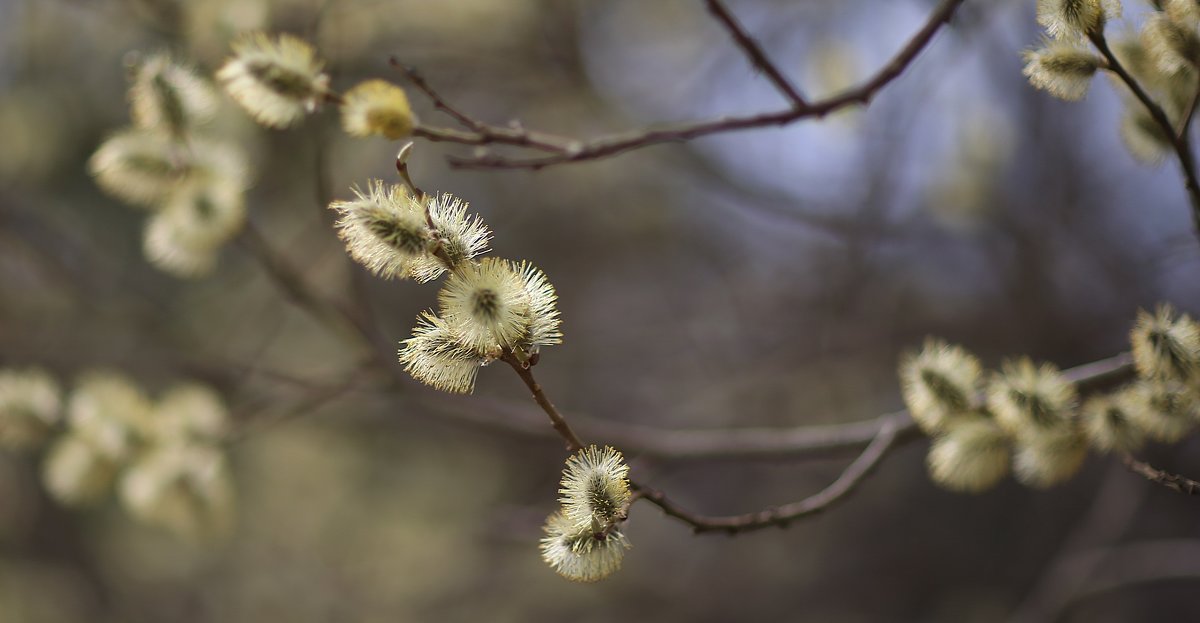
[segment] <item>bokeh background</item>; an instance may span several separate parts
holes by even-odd
[[[0,454],[0,622],[523,621],[1002,621],[1041,589],[1067,621],[1155,621],[1200,619],[1194,584],[1178,579],[1104,591],[1054,584],[1062,548],[1100,533],[1102,543],[1157,541],[1157,561],[1186,577],[1199,526],[1196,502],[1145,482],[1096,456],[1070,484],[1035,492],[1011,482],[978,497],[941,492],[925,476],[923,438],[904,444],[848,502],[788,528],[735,537],[695,536],[648,505],[636,505],[626,531],[633,544],[620,573],[597,585],[568,584],[539,561],[541,520],[555,508],[563,451],[515,376],[499,365],[484,369],[474,397],[443,396],[413,381],[395,385],[359,365],[363,352],[289,302],[242,245],[230,244],[213,276],[184,282],[153,269],[140,253],[143,214],[101,194],[87,174],[86,160],[105,136],[128,123],[125,55],[168,50],[210,73],[226,58],[230,38],[251,28],[298,33],[317,45],[340,89],[369,76],[402,80],[387,64],[391,54],[416,67],[454,103],[482,119],[584,137],[657,123],[773,109],[784,104],[697,1],[422,0],[0,0],[0,366],[44,366],[66,382],[91,368],[118,368],[152,391],[186,377],[217,385],[239,421],[229,450],[238,490],[237,528],[227,542],[192,545],[133,522],[114,504],[83,512],[58,507],[40,487],[38,454]],[[566,341],[543,355],[538,378],[563,410],[607,422],[686,430],[852,422],[902,407],[894,369],[899,356],[933,334],[961,343],[991,364],[1020,353],[1068,367],[1121,352],[1136,310],[1163,301],[1196,312],[1200,252],[1175,164],[1139,165],[1120,144],[1118,93],[1101,80],[1082,104],[1060,103],[1024,82],[1020,52],[1038,42],[1033,0],[970,0],[909,71],[870,105],[815,122],[729,134],[536,172],[453,170],[443,158],[472,148],[418,141],[411,167],[419,185],[463,196],[495,232],[494,252],[540,265],[559,289]],[[251,153],[256,182],[249,195],[250,219],[315,288],[330,298],[366,300],[387,348],[407,336],[417,312],[434,305],[436,286],[376,281],[348,261],[323,204],[373,177],[392,178],[396,143],[349,139],[330,110],[287,132],[263,131],[227,102],[217,126]],[[807,94],[829,94],[864,79],[904,44],[935,5],[926,0],[730,1],[730,8]],[[627,451],[635,474],[698,511],[744,512],[809,496],[835,477],[853,453],[798,460],[674,461]],[[1161,467],[1200,474],[1200,445],[1189,440],[1146,452]],[[415,92],[410,95],[424,122],[452,125]]]

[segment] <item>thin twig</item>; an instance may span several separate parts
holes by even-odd
[[[1138,460],[1129,454],[1121,456],[1122,463],[1131,471],[1145,478],[1150,481],[1161,485],[1176,492],[1188,495],[1200,495],[1200,482],[1184,476],[1164,471],[1154,467],[1146,462]]]
[[[546,395],[538,382],[534,378],[530,367],[527,363],[523,363],[510,353],[503,355],[502,360],[510,365],[529,389],[535,401],[550,418],[553,428],[566,443],[568,452],[573,453],[583,448],[585,444],[577,435]]]
[[[881,426],[875,438],[855,461],[850,464],[836,480],[820,492],[797,502],[752,513],[727,516],[706,516],[692,513],[666,497],[661,491],[639,484],[632,485],[646,500],[662,509],[665,514],[691,526],[695,533],[724,532],[730,535],[757,530],[773,526],[784,528],[792,521],[821,512],[845,497],[857,487],[881,461],[895,443],[898,426],[889,420]]]
[[[720,0],[705,0],[708,9],[726,29],[735,42],[743,51],[749,59],[753,66],[763,72],[783,95],[792,103],[793,108],[800,109],[806,107],[807,103],[805,99],[791,82],[783,75],[781,71],[767,56],[762,48],[749,34]]]
[[[1146,109],[1170,144],[1180,165],[1191,204],[1193,225],[1196,235],[1200,237],[1200,180],[1197,176],[1189,135],[1185,132],[1177,134],[1177,130],[1162,107],[1155,102],[1134,77],[1130,74],[1111,50],[1102,31],[1094,29],[1088,33],[1088,37],[1107,63],[1107,68],[1119,78]]]
[[[267,429],[311,413],[326,404],[349,393],[363,383],[369,377],[363,373],[368,366],[372,366],[374,362],[368,361],[348,374],[343,380],[331,385],[319,386],[310,386],[304,394],[287,405],[280,408],[276,406],[242,408],[234,418],[240,422],[235,432],[226,440],[231,444],[238,443]],[[266,417],[264,413],[273,413],[272,417]]]
[[[786,527],[791,521],[820,512],[846,496],[863,480],[897,442],[901,433],[910,431],[913,425],[905,412],[900,412],[878,418],[879,424],[870,443],[858,458],[848,466],[838,479],[820,492],[801,501],[752,513],[728,516],[705,516],[691,512],[669,499],[663,492],[643,484],[631,481],[631,487],[649,502],[659,507],[669,516],[688,524],[697,533],[722,531],[731,534],[756,530],[771,526]],[[1064,375],[1076,384],[1082,393],[1104,388],[1128,376],[1132,369],[1131,359],[1127,352],[1116,356],[1067,370]],[[583,448],[585,444],[550,400],[534,377],[530,367],[509,353],[501,358],[514,369],[531,392],[535,401],[550,419],[554,429],[565,442],[569,453]]]
[[[1188,134],[1198,106],[1200,106],[1200,79],[1197,79],[1197,83],[1183,117],[1176,135],[1179,140],[1189,140]]]
[[[414,130],[413,135],[435,141],[441,141],[472,145],[501,144],[535,149],[545,152],[566,154],[571,152],[574,140],[542,132],[526,130],[518,125],[504,127],[488,124],[469,115],[449,103],[424,77],[415,67],[405,65],[394,57],[389,60],[393,67],[403,72],[408,80],[419,90],[427,96],[437,109],[452,117],[470,132],[465,132],[419,124]]]
[[[453,167],[480,169],[537,169],[565,163],[597,159],[661,143],[684,141],[718,133],[770,126],[782,126],[807,118],[819,118],[854,104],[868,104],[878,92],[902,74],[954,14],[964,0],[943,0],[924,25],[892,59],[865,82],[844,92],[819,101],[778,111],[735,117],[728,117],[614,134],[587,141],[567,141],[556,137],[549,148],[541,147],[529,139],[536,134],[523,130],[508,130],[484,124],[476,130],[465,132],[440,128],[420,127],[413,134],[432,140],[477,145],[497,143],[537,148],[550,154],[522,159],[485,153],[467,157],[448,156],[448,161]]]

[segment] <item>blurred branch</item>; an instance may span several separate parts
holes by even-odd
[[[1066,563],[1071,566],[1103,566],[1103,572],[1098,574],[1073,597],[1073,602],[1105,592],[1119,590],[1139,585],[1174,580],[1189,580],[1200,579],[1200,541],[1187,539],[1164,539],[1138,542],[1081,552]]]
[[[787,125],[806,118],[819,118],[854,104],[866,105],[877,93],[902,74],[931,41],[942,26],[948,23],[964,0],[943,0],[924,25],[892,59],[865,82],[842,93],[811,103],[801,101],[784,110],[737,117],[729,117],[639,130],[602,136],[585,142],[527,130],[520,126],[500,127],[484,123],[450,105],[414,70],[402,67],[417,88],[429,96],[437,108],[454,117],[467,131],[420,125],[414,131],[414,135],[430,140],[482,146],[497,144],[530,148],[546,155],[523,158],[515,158],[483,152],[467,157],[447,157],[451,165],[460,168],[485,169],[537,169],[560,164],[597,159],[661,143],[685,141],[713,134],[755,128]],[[753,54],[740,39],[739,43],[754,58]]]
[[[1137,460],[1132,456],[1127,454],[1121,457],[1122,463],[1126,468],[1150,481],[1161,485],[1176,492],[1188,495],[1200,495],[1200,482],[1184,476],[1160,470],[1145,462]]]
[[[1144,106],[1163,134],[1164,138],[1168,140],[1181,167],[1186,189],[1191,203],[1193,226],[1196,235],[1200,237],[1200,187],[1190,143],[1190,137],[1186,130],[1188,123],[1185,119],[1182,132],[1178,132],[1163,108],[1156,103],[1133,76],[1126,69],[1111,50],[1102,31],[1094,30],[1088,33],[1088,37],[1107,63],[1107,68],[1115,74],[1128,88],[1139,102]],[[1188,118],[1193,113],[1187,112]]]
[[[795,109],[804,108],[807,104],[805,99],[766,55],[762,48],[748,33],[723,4],[720,0],[706,0],[707,8],[729,33],[736,43],[744,52],[754,67],[763,72],[783,95],[790,101]]]
[[[228,439],[229,443],[235,443],[275,425],[304,416],[356,389],[368,378],[363,372],[373,364],[368,360],[349,373],[341,380],[332,384],[308,386],[301,395],[282,407],[277,407],[275,401],[270,401],[264,406],[241,407],[234,414],[234,420],[239,423],[237,428]],[[274,414],[269,417],[265,414]]]
[[[1080,553],[1103,547],[1119,539],[1133,521],[1149,489],[1129,478],[1123,466],[1111,464],[1090,506],[1065,536],[1057,553],[1044,567],[1042,573],[1009,618],[1012,623],[1050,623],[1059,619],[1065,609],[1105,561],[1095,556],[1080,561]]]

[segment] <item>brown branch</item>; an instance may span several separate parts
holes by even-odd
[[[808,105],[805,99],[767,56],[764,51],[730,12],[719,0],[706,0],[707,8],[725,28],[738,46],[743,50],[753,66],[763,72],[783,95],[792,103],[793,108],[799,109]]]
[[[550,155],[525,158],[513,158],[485,153],[468,157],[447,157],[453,167],[480,169],[538,169],[559,164],[597,159],[661,143],[684,141],[713,134],[753,128],[785,125],[807,118],[819,118],[854,104],[868,104],[876,94],[900,75],[932,40],[934,36],[952,17],[964,0],[943,0],[924,25],[894,57],[868,80],[854,88],[819,101],[778,111],[737,117],[728,117],[614,134],[584,142],[555,143],[556,149],[545,149]],[[517,131],[515,138],[497,134],[494,141],[488,134],[504,131],[493,126],[485,126],[487,131],[459,132],[420,127],[413,134],[437,141],[447,141],[475,145],[499,143],[532,147],[524,130]],[[511,138],[524,139],[523,143],[514,142]]]
[[[1192,220],[1196,235],[1200,237],[1200,181],[1197,177],[1195,164],[1190,145],[1190,139],[1187,132],[1178,133],[1164,109],[1155,102],[1134,77],[1130,74],[1111,50],[1102,31],[1094,30],[1088,33],[1088,37],[1107,63],[1107,69],[1113,72],[1124,83],[1134,96],[1146,109],[1169,142],[1182,170],[1186,189],[1192,208]]]
[[[1185,110],[1184,115],[1179,128],[1175,135],[1178,140],[1190,141],[1188,134],[1198,106],[1200,106],[1200,79],[1198,79],[1196,87],[1193,91],[1192,96]]]
[[[1143,477],[1150,481],[1161,485],[1176,492],[1188,495],[1200,495],[1200,482],[1181,475],[1167,472],[1156,468],[1146,462],[1137,460],[1133,456],[1126,454],[1121,457],[1122,462],[1130,471]]]
[[[526,130],[517,124],[507,127],[490,125],[467,114],[449,103],[424,77],[416,68],[403,64],[393,56],[389,63],[395,68],[403,72],[408,80],[419,90],[427,96],[437,109],[445,113],[469,130],[468,132],[419,124],[413,131],[414,136],[438,142],[449,142],[472,145],[500,144],[530,148],[552,153],[570,153],[577,142],[571,139],[542,132]]]
[[[510,353],[506,353],[501,359],[510,365],[529,389],[535,401],[550,418],[553,428],[566,443],[568,452],[573,453],[583,448],[585,444],[577,435],[546,395],[538,382],[534,378],[530,367],[527,363],[523,363]]]
[[[691,526],[696,533],[723,532],[731,535],[776,526],[784,529],[792,521],[821,512],[847,496],[863,481],[880,462],[896,441],[898,425],[888,420],[880,428],[874,439],[856,460],[852,462],[834,482],[820,492],[795,503],[747,514],[726,516],[704,516],[690,512],[666,497],[661,491],[635,483],[634,487],[646,500],[662,509],[665,514]]]

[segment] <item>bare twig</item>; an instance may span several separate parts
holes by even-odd
[[[520,127],[502,127],[486,124],[451,106],[412,69],[401,67],[415,86],[429,96],[436,106],[456,119],[467,131],[419,125],[413,135],[431,140],[473,145],[499,144],[529,148],[543,153],[539,156],[516,158],[486,153],[465,157],[448,156],[450,165],[461,168],[488,169],[537,169],[560,164],[597,159],[661,143],[685,141],[713,134],[755,128],[787,125],[806,118],[819,118],[851,105],[869,103],[877,93],[898,77],[930,43],[942,26],[948,23],[964,0],[943,0],[924,25],[891,60],[866,81],[851,89],[816,102],[799,104],[793,101],[791,106],[783,110],[736,117],[728,117],[639,130],[599,137],[585,142],[527,130]]]
[[[1136,459],[1127,454],[1121,457],[1122,462],[1130,471],[1143,477],[1150,481],[1161,485],[1176,492],[1188,495],[1200,495],[1200,482],[1184,476],[1160,470],[1145,462]]]
[[[510,365],[529,389],[535,401],[550,418],[553,428],[566,443],[568,452],[573,453],[583,448],[585,444],[576,434],[546,395],[540,385],[533,376],[530,366],[526,363],[522,362],[509,352],[501,359]]]
[[[1182,170],[1186,189],[1191,203],[1193,225],[1196,235],[1200,237],[1200,185],[1190,144],[1190,138],[1186,130],[1186,123],[1182,132],[1178,132],[1163,108],[1156,103],[1133,76],[1126,69],[1111,50],[1102,31],[1095,30],[1088,32],[1088,37],[1107,63],[1107,68],[1115,74],[1124,83],[1134,96],[1146,109],[1169,142]]]
[[[570,153],[575,140],[546,133],[526,130],[518,125],[508,127],[494,126],[472,117],[449,103],[424,77],[415,67],[404,65],[394,57],[389,60],[393,67],[403,72],[408,80],[419,90],[427,96],[437,109],[453,118],[470,132],[420,125],[414,129],[414,135],[431,140],[473,145],[500,144],[530,148],[552,153]]]
[[[855,461],[851,463],[835,481],[820,492],[797,502],[748,514],[725,516],[704,516],[690,512],[666,497],[661,491],[639,484],[632,484],[646,500],[662,509],[666,515],[677,519],[691,526],[696,533],[723,532],[731,535],[774,526],[784,528],[792,521],[821,512],[845,497],[857,487],[881,461],[895,443],[898,426],[894,421],[886,421],[880,428],[875,438]]]
[[[1179,128],[1176,134],[1177,140],[1191,140],[1188,136],[1189,131],[1196,114],[1197,107],[1200,106],[1200,79],[1197,79],[1197,83],[1185,112]]]
[[[368,361],[337,383],[323,386],[310,386],[302,395],[283,407],[273,406],[241,408],[234,418],[240,423],[227,442],[237,443],[266,429],[308,414],[356,389],[368,377],[362,373],[372,363]]]
[[[792,103],[793,107],[799,109],[808,105],[805,99],[796,88],[782,73],[779,69],[767,56],[759,44],[754,40],[720,0],[705,0],[708,9],[726,29],[737,44],[743,51],[749,59],[753,66],[763,72],[783,95]]]

